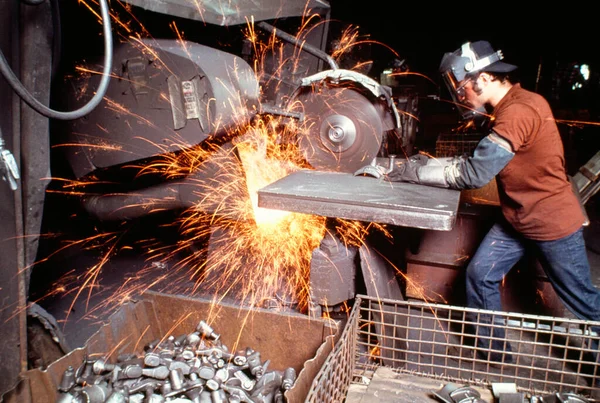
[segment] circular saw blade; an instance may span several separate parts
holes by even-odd
[[[350,87],[334,87],[323,86],[307,88],[296,97],[295,104],[302,108],[304,119],[298,135],[299,148],[310,165],[316,169],[329,170],[344,172],[354,172],[361,167],[371,162],[378,154],[382,141],[382,124],[380,115],[371,101],[354,88]]]

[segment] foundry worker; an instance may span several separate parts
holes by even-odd
[[[457,51],[443,55],[440,71],[454,99],[464,111],[487,111],[490,115],[488,133],[478,144],[471,156],[438,159],[422,156],[412,157],[404,164],[386,175],[388,181],[402,181],[456,189],[480,188],[496,178],[503,219],[492,226],[466,268],[466,301],[468,307],[498,311],[502,309],[499,287],[504,277],[524,255],[527,248],[535,251],[554,289],[567,308],[577,317],[584,320],[600,321],[600,291],[592,284],[589,264],[583,237],[583,227],[586,217],[582,207],[570,184],[565,168],[563,144],[549,104],[542,96],[525,89],[508,77],[517,67],[504,62],[501,51],[495,51],[487,41],[464,43]],[[478,347],[493,350],[488,354],[478,350],[482,357],[493,361],[512,362],[512,356],[508,353],[510,346],[504,340],[495,340],[490,344],[478,338]],[[487,336],[490,332],[489,326],[478,329],[478,335]],[[500,326],[493,336],[505,337]],[[598,347],[596,342],[591,350],[596,351]]]

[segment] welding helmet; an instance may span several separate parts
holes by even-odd
[[[448,89],[453,99],[457,105],[464,119],[472,118],[478,112],[469,109],[461,105],[461,99],[464,95],[464,86],[468,79],[476,77],[478,73],[485,71],[488,72],[507,73],[515,70],[517,66],[503,62],[503,55],[501,50],[495,51],[489,42],[485,41],[479,41],[475,42],[466,42],[458,49],[451,53],[445,53],[442,59],[439,70]]]

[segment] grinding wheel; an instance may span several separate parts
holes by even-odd
[[[305,118],[298,135],[298,143],[300,149],[311,166],[315,169],[344,172],[354,172],[361,167],[370,163],[377,155],[381,146],[383,126],[380,115],[372,102],[368,98],[352,87],[336,87],[320,86],[306,88],[298,94],[295,100],[296,109],[304,114]]]

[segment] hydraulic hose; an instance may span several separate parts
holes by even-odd
[[[13,72],[9,64],[0,49],[0,71],[9,84],[19,97],[32,108],[42,115],[51,118],[59,120],[72,120],[80,118],[90,113],[102,100],[107,90],[110,79],[113,55],[113,48],[109,9],[107,0],[99,0],[101,11],[105,47],[104,66],[101,80],[95,94],[89,101],[89,102],[77,110],[65,112],[53,110],[44,105],[32,96],[22,84]]]

